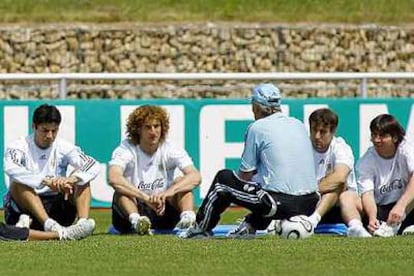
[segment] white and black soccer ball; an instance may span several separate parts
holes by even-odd
[[[289,239],[300,239],[309,238],[314,233],[314,229],[312,223],[309,221],[307,216],[303,215],[297,215],[299,216],[294,216],[288,219],[285,219],[280,222],[280,227],[278,233],[282,238]]]

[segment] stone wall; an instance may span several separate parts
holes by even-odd
[[[414,72],[414,26],[401,26],[397,27],[369,25],[360,26],[344,25],[314,25],[228,24],[207,24],[159,25],[124,24],[104,25],[67,24],[63,25],[0,25],[0,73],[81,72],[373,72]],[[89,81],[69,83],[69,98],[139,98],[162,97],[245,97],[253,83],[236,81],[179,81],[175,82],[147,81]],[[286,82],[278,83],[288,97],[356,96],[359,92],[359,83],[351,81],[325,82]],[[22,82],[2,81],[0,85],[0,98],[55,98],[58,93],[58,84],[53,82]],[[377,81],[368,83],[370,96],[414,96],[414,80],[403,81]]]

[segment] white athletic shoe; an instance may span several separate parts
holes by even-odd
[[[252,238],[254,237],[256,233],[256,229],[255,229],[247,222],[246,222],[244,218],[239,225],[235,228],[229,231],[226,235],[227,238]]]
[[[349,227],[348,229],[347,234],[348,237],[363,238],[369,238],[373,236],[361,225],[358,226]]]
[[[180,221],[177,223],[176,227],[180,229],[187,229],[195,224],[196,220],[196,215],[193,213],[195,212],[187,212],[182,214]]]
[[[379,237],[392,237],[396,235],[400,226],[400,224],[396,225],[389,225],[385,222],[381,222],[381,223],[378,229],[374,231],[373,235]]]
[[[178,237],[181,239],[207,239],[213,237],[213,233],[208,231],[204,231],[197,226],[197,224],[194,225],[186,230],[178,234]]]
[[[29,228],[30,226],[31,221],[30,216],[25,214],[21,214],[19,217],[19,219],[15,226],[21,228]]]
[[[137,221],[136,225],[134,227],[135,231],[140,235],[151,235],[151,222],[149,218],[145,216],[140,216]]]
[[[94,220],[94,219],[89,218],[91,219],[86,219],[79,222],[78,223],[65,228],[63,231],[63,236],[62,234],[61,240],[79,240],[91,235],[92,235],[93,232],[95,228],[96,224]]]
[[[268,227],[266,229],[267,233],[273,235],[279,235],[281,231],[281,220],[272,220]]]
[[[403,230],[402,235],[414,235],[414,225],[411,225],[407,227]]]

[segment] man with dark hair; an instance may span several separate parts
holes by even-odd
[[[91,194],[89,182],[97,176],[100,170],[99,165],[95,160],[81,151],[79,147],[57,137],[58,132],[61,121],[61,115],[58,109],[53,105],[43,104],[34,111],[32,122],[33,134],[19,139],[10,143],[6,148],[4,160],[4,170],[10,181],[9,191],[5,198],[4,205],[6,223],[12,225],[19,224],[24,227],[29,227],[29,221],[33,221],[30,226],[32,229],[57,232],[61,239],[65,239],[66,227],[71,225],[78,218],[76,226],[71,233],[80,233],[82,237],[92,234],[95,226],[94,220],[89,218],[89,213]],[[67,171],[70,164],[74,169],[73,173],[68,176]]]
[[[150,228],[161,230],[171,230],[176,226],[180,228],[189,228],[195,221],[192,190],[201,183],[201,177],[188,154],[185,150],[165,140],[169,130],[169,118],[165,109],[159,106],[145,105],[137,108],[129,115],[127,123],[127,138],[113,151],[112,158],[109,164],[109,183],[115,190],[112,206],[112,221],[114,228],[123,234],[132,233],[137,233],[141,235],[151,234]],[[182,176],[175,175],[176,169],[181,172]]]
[[[279,89],[272,84],[266,83],[253,87],[251,102],[255,120],[248,128],[245,138],[245,145],[241,160],[241,164],[238,173],[228,170],[222,170],[217,173],[204,200],[197,214],[197,224],[179,236],[183,238],[197,238],[210,237],[212,229],[216,226],[220,219],[220,215],[233,203],[249,209],[251,212],[237,228],[228,233],[228,237],[240,237],[254,235],[257,230],[266,228],[273,219],[286,219],[298,215],[310,215],[314,210],[319,199],[314,169],[314,163],[311,146],[305,126],[298,120],[284,115],[281,111],[281,97]]]
[[[362,225],[360,214],[362,210],[361,202],[357,192],[357,187],[354,172],[354,157],[351,148],[342,137],[335,137],[338,124],[338,116],[331,110],[327,108],[323,108],[314,111],[309,117],[310,133],[310,138],[312,143],[315,162],[315,170],[321,199],[315,211],[309,218],[315,228],[318,223],[340,223],[344,222],[349,226],[348,231],[348,236],[355,237],[372,237]]]
[[[359,161],[357,168],[358,176],[358,187],[362,195],[362,203],[367,219],[367,228],[374,236],[389,237],[399,234],[410,234],[414,233],[414,220],[413,204],[414,194],[414,145],[405,138],[405,130],[393,116],[388,114],[382,114],[374,118],[370,123],[371,139],[373,146],[369,148]]]

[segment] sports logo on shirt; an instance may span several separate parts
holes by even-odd
[[[379,188],[380,194],[383,194],[388,193],[394,190],[401,189],[405,186],[404,179],[394,179],[388,184],[384,185]]]
[[[164,187],[164,179],[162,178],[158,178],[152,182],[149,182],[145,183],[144,181],[140,181],[137,188],[141,190],[153,190],[151,191],[158,190],[162,190]]]

